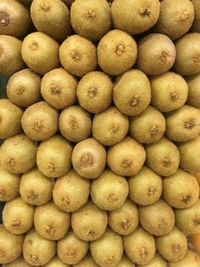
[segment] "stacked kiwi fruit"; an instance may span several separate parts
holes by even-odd
[[[200,233],[200,210],[199,187],[194,174],[200,170],[200,0],[115,0],[111,1],[101,0],[0,0],[0,75],[8,77],[7,90],[7,99],[0,99],[0,138],[2,142],[0,149],[0,202],[5,203],[2,215],[3,222],[0,226],[0,263],[7,267],[47,266],[52,267],[74,266],[79,267],[200,267],[200,258],[188,245],[188,236]]]

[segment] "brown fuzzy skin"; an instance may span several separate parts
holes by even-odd
[[[34,218],[34,224],[35,228],[40,235],[40,236],[49,240],[59,240],[64,237],[67,233],[70,227],[70,217],[69,213],[66,213],[57,208],[53,201],[38,207],[35,209]]]
[[[7,231],[3,224],[1,224],[0,227],[0,260],[1,264],[5,264],[10,263],[14,261],[20,257],[22,253],[22,248],[24,237],[21,235],[14,235]]]
[[[28,67],[34,71],[42,75],[43,75],[53,69],[58,67],[60,65],[59,56],[59,44],[52,38],[45,34],[41,32],[34,32],[28,35],[27,35],[23,41],[22,48],[22,57]]]
[[[90,72],[96,69],[97,63],[97,57],[96,48],[94,44],[92,42],[85,38],[78,35],[72,35],[64,41],[60,47],[59,54],[60,56],[60,60],[63,67],[72,74],[76,76],[81,77],[89,72]]]
[[[169,112],[177,109],[182,107],[185,103],[187,99],[188,95],[188,87],[187,83],[183,77],[179,75],[174,72],[167,72],[163,74],[158,76],[153,77],[152,76],[150,80],[152,92],[152,97],[151,101],[152,105],[162,112]],[[162,90],[159,89],[162,88]]]
[[[20,194],[23,200],[28,203],[32,205],[39,206],[44,204],[48,202],[52,199],[53,182],[47,177],[42,174],[39,170],[38,168],[35,168],[30,171],[22,175],[19,190],[20,190]]]
[[[178,142],[183,142],[191,140],[197,138],[200,133],[200,110],[191,106],[187,105],[184,105],[184,106],[177,110],[169,114],[166,119],[166,135],[170,140]]]
[[[101,210],[95,205],[91,202],[87,202],[87,204],[86,204],[77,211],[72,213],[71,224],[72,229],[73,229],[75,235],[80,239],[86,241],[92,241],[96,240],[102,236],[106,230],[108,220],[106,211]]]
[[[108,169],[104,171],[100,177],[92,182],[91,189],[91,197],[93,202],[101,209],[106,210],[110,210],[108,211],[119,209],[123,204],[125,202],[128,195],[129,187],[128,189],[128,184],[125,178],[121,176],[117,175]]]
[[[135,267],[135,264],[131,261],[129,260],[127,256],[124,255],[122,259],[117,266],[120,267]]]
[[[114,86],[113,93],[113,100],[116,106],[122,113],[130,116],[134,116],[138,115],[144,111],[147,107],[149,104],[151,100],[151,88],[149,80],[147,76],[142,72],[138,70],[134,69],[123,74],[116,82]]]
[[[67,38],[70,33],[71,28],[70,25],[70,15],[69,10],[65,4],[62,1],[58,0],[51,0],[50,2],[47,0],[33,0],[30,11],[31,13],[31,17],[34,25],[38,31],[46,33],[46,34],[59,42],[61,42]]]
[[[23,60],[21,54],[22,41],[14,37],[5,35],[0,35],[0,73],[1,75],[10,76],[17,72],[18,71],[24,68],[25,65]],[[9,63],[13,62],[12,63],[12,64]]]
[[[65,264],[60,260],[58,256],[55,256],[50,262],[45,265],[42,266],[45,267],[71,267],[69,265]]]
[[[198,234],[200,230],[200,200],[198,200],[194,205],[188,208],[182,209],[176,209],[175,212],[176,225],[179,229],[183,231],[186,236],[196,234]]]
[[[183,35],[188,32],[192,25],[194,18],[194,9],[193,5],[190,0],[178,0],[174,2],[173,0],[163,0],[160,5],[160,15],[157,23],[154,30],[157,32],[167,35],[171,40],[175,40],[179,38]]]
[[[0,34],[4,34],[16,37],[20,37],[27,33],[31,21],[29,11],[21,4],[17,1],[13,0],[1,0],[0,5]]]
[[[157,33],[152,33],[154,34],[149,34],[147,35],[139,41],[138,46],[138,50],[137,67],[146,74],[154,76],[155,75],[160,75],[168,71],[174,64],[176,56],[176,50],[174,45],[172,41],[165,35]],[[154,64],[151,63],[154,62]]]
[[[157,142],[158,143],[151,144],[146,146],[146,157],[147,155],[146,162],[147,166],[157,173],[158,175],[165,176],[169,176],[173,174],[177,171],[180,161],[180,157],[178,149],[174,143],[164,137]]]
[[[176,262],[181,260],[186,256],[188,248],[187,241],[187,239],[184,233],[178,229],[179,228],[174,227],[171,232],[164,236],[161,236],[156,238],[156,246],[158,251],[163,258],[170,262]]]
[[[23,257],[20,258],[10,263],[5,265],[5,267],[31,267],[31,265],[30,265],[25,261]]]
[[[151,262],[155,254],[155,250],[156,250],[154,237],[143,229],[142,227],[138,227],[135,232],[134,232],[130,235],[126,237],[124,237],[124,246],[125,252],[129,259],[133,262],[137,264],[145,265]]]
[[[74,265],[80,262],[86,255],[89,248],[89,246],[88,242],[83,241],[79,239],[70,231],[65,237],[57,242],[57,253],[59,257],[65,264]]]
[[[192,175],[180,169],[178,169],[178,171],[173,175],[168,177],[163,180],[163,197],[165,201],[167,201],[170,206],[181,209],[190,207],[195,204],[199,197],[199,187],[196,178]]]
[[[53,109],[49,104],[44,101],[42,101],[34,104],[28,107],[25,111],[22,118],[22,126],[25,133],[28,136],[33,140],[36,141],[42,141],[47,139],[54,135],[57,132],[58,128],[58,114],[57,110]]]
[[[186,80],[188,84],[188,93],[187,104],[197,108],[200,109],[200,96],[199,92],[200,84],[200,74],[198,74],[196,75],[187,77]]]
[[[147,167],[143,165],[143,168],[136,175],[129,177],[128,181],[129,185],[129,197],[133,202],[139,204],[137,205],[145,206],[150,205],[158,201],[162,193],[162,181],[161,177],[157,175],[157,174]]]
[[[89,0],[76,0],[72,5],[70,12],[71,16],[71,23],[73,28],[76,33],[85,37],[93,41],[97,41],[101,39],[111,28],[112,27],[112,23],[110,7],[109,3],[105,0],[95,0],[97,1]]]
[[[146,108],[144,112],[136,116],[131,117],[130,122],[130,135],[134,138],[139,142],[144,144],[145,143],[154,143],[160,140],[164,134],[166,129],[165,120],[165,118],[162,113],[158,111],[158,110],[151,106],[150,106]]]
[[[20,175],[14,174],[11,173],[6,170],[0,166],[0,201],[7,202],[5,201],[9,201],[15,198],[19,195]]]
[[[37,102],[41,99],[40,91],[40,87],[41,79],[39,75],[29,69],[24,69],[12,75],[8,81],[7,88],[7,95],[10,100],[11,101],[15,104],[21,107],[27,107]]]
[[[181,261],[177,262],[170,262],[168,263],[168,267],[199,267],[200,265],[200,257],[195,253],[190,250],[189,249],[186,255]]]
[[[132,1],[126,0],[114,0],[112,5],[111,8],[111,12],[114,25],[115,28],[126,31],[127,32],[132,35],[142,33],[146,31],[155,25],[158,19],[160,11],[160,4],[159,0],[130,0]]]
[[[73,167],[77,173],[85,178],[90,179],[94,179],[101,175],[101,174],[105,168],[106,162],[106,151],[104,147],[98,142],[93,138],[88,138],[76,144],[73,151],[72,156],[72,163]]]
[[[12,200],[6,203],[4,207],[2,215],[3,221],[4,224],[7,230],[12,233],[18,235],[23,234],[29,231],[33,226],[34,207],[27,203],[20,197],[17,198]]]
[[[175,222],[174,213],[172,208],[166,202],[161,199],[151,205],[142,207],[139,207],[139,210],[140,222],[144,229],[153,235],[158,236],[166,235],[167,234],[173,229]]]
[[[45,101],[47,102],[53,107],[57,109],[61,110],[75,103],[76,99],[76,90],[78,83],[77,81],[72,75],[62,68],[57,68],[45,74],[43,78],[42,77],[41,88],[41,93]]]
[[[76,91],[79,103],[79,105],[83,107],[83,108],[91,113],[98,113],[102,112],[110,106],[112,101],[113,85],[112,81],[110,77],[104,73],[99,71],[94,71],[96,72],[91,72],[87,74],[80,80]]]
[[[89,137],[91,133],[92,127],[92,122],[90,113],[86,112],[84,109],[77,105],[72,105],[61,112],[59,119],[59,128],[62,135],[68,140],[76,143],[81,141]]]
[[[153,258],[151,262],[148,264],[144,266],[146,267],[168,267],[168,265],[167,261],[166,261],[157,253],[156,253]],[[137,267],[142,267],[145,265],[137,265]],[[126,267],[125,265],[124,267]]]
[[[176,60],[174,66],[175,71],[179,74],[184,76],[195,75],[200,73],[200,33],[188,33],[176,41],[175,45],[176,49]]]
[[[56,253],[56,242],[42,238],[37,232],[35,229],[33,229],[27,233],[24,240],[23,247],[23,256],[27,263],[34,266],[39,266],[47,264],[54,257]]]
[[[181,143],[178,146],[179,151],[180,155],[180,167],[185,170],[192,173],[199,172],[200,172],[200,137],[199,135],[196,139]]]
[[[111,146],[123,140],[127,133],[129,128],[129,122],[128,117],[122,114],[118,109],[114,107],[110,107],[110,108],[103,112],[99,114],[95,115],[94,120],[93,118],[93,123],[92,127],[93,137],[97,140],[102,144],[104,145]]]
[[[99,267],[99,264],[98,266],[90,255],[87,255],[86,257],[77,264],[76,264],[72,266],[79,267]]]
[[[122,259],[123,251],[123,242],[122,237],[114,232],[108,228],[102,237],[90,243],[90,250],[93,258],[97,264],[103,267],[108,267],[117,266],[121,259]]]
[[[98,62],[102,70],[110,75],[118,75],[128,70],[135,64],[137,56],[137,45],[135,41],[132,37],[132,36],[127,33],[123,31],[114,29],[106,34],[100,41],[97,48],[98,60]]]
[[[58,178],[54,186],[53,193],[53,199],[56,205],[62,210],[66,212],[74,212],[80,208],[86,203],[87,203],[90,191],[90,184],[89,180],[87,180],[78,175],[74,170],[69,171],[65,176]]]
[[[142,145],[130,137],[125,137],[121,142],[109,148],[109,149],[107,153],[107,163],[109,167],[110,167],[112,171],[119,175],[126,176],[130,176],[135,174],[140,171],[144,163],[146,158],[146,154],[144,149]]]
[[[194,32],[200,32],[200,15],[199,11],[200,7],[200,3],[199,0],[191,0],[192,3],[194,7],[194,11],[195,15],[192,27],[191,26],[191,31]]]
[[[11,100],[5,99],[1,99],[0,102],[0,137],[1,139],[5,139],[21,133],[22,131],[21,123],[21,119],[23,114],[23,110],[21,109],[10,101]]]
[[[27,172],[31,169],[36,165],[36,157],[37,149],[36,145],[33,141],[23,134],[19,135],[17,135],[9,138],[5,140],[3,144],[1,146],[1,166],[7,170],[12,173],[23,173]]]
[[[120,235],[126,236],[134,232],[137,227],[139,223],[139,220],[137,207],[135,204],[128,200],[126,200],[122,206],[118,209],[113,211],[110,211],[108,215],[109,221],[109,225],[112,229],[114,231]]]

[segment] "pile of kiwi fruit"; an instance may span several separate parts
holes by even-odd
[[[4,207],[0,216],[0,263],[5,267],[28,267],[32,266],[61,267],[200,267],[200,258],[189,242],[190,236],[200,233],[200,189],[194,173],[200,172],[200,0],[25,0],[0,0],[0,76],[8,80],[5,90],[7,97],[0,100],[0,207]]]

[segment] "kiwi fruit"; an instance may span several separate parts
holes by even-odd
[[[5,139],[21,133],[22,132],[21,121],[21,120],[23,113],[22,109],[21,109],[10,101],[11,100],[5,99],[0,99],[0,139]]]
[[[80,239],[86,241],[92,241],[96,240],[102,236],[106,230],[108,220],[106,211],[101,210],[95,205],[91,202],[87,202],[85,205],[78,210],[72,213],[71,224],[73,230],[75,235]]]
[[[75,145],[72,155],[72,163],[75,170],[79,175],[83,177],[88,179],[92,179],[96,178],[101,175],[101,174],[105,168],[106,162],[106,151],[104,147],[97,141],[93,138],[88,138],[82,141],[81,141]]]
[[[145,267],[168,267],[168,265],[167,261],[166,261],[157,253],[156,253],[153,258],[151,262],[150,263],[145,265]],[[137,267],[141,267],[144,265],[137,265]]]
[[[135,175],[129,177],[128,181],[129,185],[129,199],[139,205],[144,206],[150,205],[158,201],[162,193],[162,180],[160,176],[158,175],[153,171],[144,165],[141,170]]]
[[[50,262],[45,265],[42,266],[45,267],[69,267],[69,265],[65,264],[60,260],[58,256],[55,256]]]
[[[40,171],[46,176],[50,178],[52,177],[56,178],[62,176],[66,173],[71,169],[71,165],[72,147],[70,143],[61,136],[59,135],[54,135],[54,136],[45,141],[41,142],[38,149],[37,154],[37,164]]]
[[[124,237],[124,246],[125,252],[129,259],[133,262],[137,264],[145,265],[151,262],[155,254],[156,249],[154,237],[149,233],[145,231],[142,227],[138,227],[131,235],[127,236]]]
[[[122,237],[108,228],[107,229],[103,236],[97,240],[91,242],[90,245],[90,249],[92,256],[96,263],[102,267],[117,266],[121,259],[122,259],[123,251],[123,242]]]
[[[118,29],[123,30],[133,35],[142,33],[148,30],[153,26],[155,25],[158,19],[160,11],[160,4],[159,0],[147,0],[143,1],[137,0],[130,0],[132,1],[126,0],[114,0],[112,5],[111,7],[111,11],[114,27]]]
[[[200,96],[199,92],[200,82],[200,74],[198,74],[196,75],[187,77],[186,80],[188,84],[188,93],[187,104],[200,109]]]
[[[76,91],[79,103],[80,106],[91,113],[98,113],[102,112],[110,106],[112,101],[113,85],[111,78],[106,74],[100,71],[92,71],[82,77],[82,79],[80,80]]]
[[[97,1],[89,0],[76,0],[72,5],[70,12],[71,16],[71,23],[73,28],[76,33],[85,37],[93,41],[97,41],[100,39],[111,29],[112,23],[110,7],[109,3],[105,0],[95,0]]]
[[[139,208],[139,212],[140,222],[143,228],[151,234],[156,236],[160,236],[168,234],[173,228],[175,223],[175,219],[173,209],[166,202],[161,199],[156,202],[148,206],[140,206]]]
[[[36,207],[34,215],[34,225],[36,230],[40,235],[40,236],[49,240],[58,240],[64,237],[68,231],[70,226],[70,216],[69,214],[62,211],[58,208],[56,206],[52,201],[48,203],[38,207]]]
[[[39,101],[40,101],[41,97],[40,92],[40,85],[41,81],[40,76],[29,69],[25,69],[20,71],[19,71],[12,75],[8,81],[7,88],[7,95],[10,100],[11,101],[15,104],[21,107],[25,108]]]
[[[174,66],[175,71],[179,74],[185,76],[191,75],[195,75],[200,73],[200,63],[199,65],[200,58],[199,53],[200,55],[200,33],[188,33],[182,37],[177,40],[175,44],[176,50],[176,60]]]
[[[188,208],[182,209],[176,209],[175,212],[176,226],[181,230],[188,236],[189,235],[198,234],[200,230],[200,200],[196,200],[198,201],[192,206]]]
[[[112,171],[119,175],[126,176],[130,176],[135,174],[140,171],[145,161],[146,156],[145,151],[142,145],[130,137],[127,137],[119,143],[114,145],[115,146],[110,147],[107,153],[107,163],[109,167],[110,167]]]
[[[89,248],[89,246],[88,242],[81,240],[76,237],[72,231],[70,231],[65,237],[57,242],[57,252],[59,257],[65,264],[74,265],[80,262],[86,255]]]
[[[127,256],[124,255],[122,259],[117,266],[120,267],[135,267],[135,264],[131,261],[129,260]]]
[[[137,207],[135,204],[128,200],[126,200],[122,206],[118,209],[113,211],[110,211],[108,215],[108,219],[109,225],[112,229],[112,230],[121,235],[123,235],[125,236],[130,234],[134,232],[137,227],[139,223],[139,220]]]
[[[174,175],[167,177],[163,180],[163,197],[168,204],[173,207],[178,208],[185,208],[190,207],[195,204],[199,197],[199,188],[198,183],[195,177],[192,175],[180,169],[178,169],[178,170]]]
[[[21,258],[20,258],[16,260],[11,263],[5,265],[5,267],[30,267],[32,266],[28,264],[23,258],[22,256]]]
[[[37,167],[28,172],[22,175],[20,185],[19,191],[21,196],[24,201],[32,205],[33,205],[37,206],[42,205],[48,202],[52,199],[53,182],[47,177],[42,174]]]
[[[200,32],[200,12],[199,14],[200,2],[197,0],[191,0],[192,3],[194,7],[194,15],[195,13],[193,24],[191,28],[191,31],[196,32]]]
[[[27,233],[24,240],[23,247],[23,254],[25,261],[31,265],[35,266],[39,266],[47,264],[54,257],[56,253],[56,242],[54,241],[45,239],[40,236],[35,229],[33,229]]]
[[[58,67],[60,65],[59,58],[59,44],[52,38],[44,33],[40,32],[33,32],[26,36],[23,41],[22,48],[22,57],[28,67],[37,73],[43,75],[53,69]]]
[[[62,68],[56,68],[45,74],[43,78],[42,77],[41,88],[41,93],[45,101],[47,102],[53,107],[60,110],[74,104],[76,100],[76,96],[77,80],[69,73]]]
[[[99,65],[104,72],[110,75],[118,75],[123,73],[128,70],[135,64],[137,56],[137,45],[135,41],[132,36],[125,32],[120,30],[115,29],[110,31],[100,40],[97,49],[98,61]]]
[[[93,258],[89,255],[86,256],[86,257],[77,264],[76,264],[72,266],[79,267],[96,267],[100,266],[96,264]]]
[[[151,106],[148,106],[143,113],[140,114],[136,116],[131,117],[130,122],[130,135],[134,138],[139,142],[148,144],[149,143],[154,143],[160,140],[164,134],[166,129],[165,120],[165,118],[162,113],[158,111],[158,110]]]
[[[153,33],[147,35],[140,40],[138,44],[138,50],[137,67],[146,74],[154,76],[155,75],[160,75],[168,71],[174,64],[176,56],[176,50],[174,45],[170,38],[163,34],[157,33]],[[154,62],[153,64],[151,63]]]
[[[24,239],[22,235],[14,235],[6,230],[6,229],[3,224],[0,224],[0,262],[1,264],[5,264],[10,263],[14,261],[20,257],[22,252],[23,239]]]
[[[92,122],[90,114],[87,112],[81,107],[77,105],[72,105],[61,112],[59,119],[59,128],[62,135],[68,140],[74,142],[78,142],[87,138],[90,136],[92,128]]]
[[[188,87],[187,83],[183,77],[178,74],[170,71],[163,74],[153,77],[150,78],[152,97],[151,102],[153,106],[162,112],[169,112],[177,109],[182,107],[185,103],[187,99],[188,95]]]
[[[91,187],[91,193],[92,201],[101,209],[105,210],[109,210],[109,211],[118,209],[122,206],[126,199],[128,195],[129,187],[128,189],[128,184],[125,178],[114,173],[111,170],[107,169],[102,174],[99,178],[93,181]]]
[[[66,212],[74,212],[82,207],[88,200],[89,195],[90,191],[90,185],[89,180],[83,178],[79,175],[73,170],[70,171],[70,172],[56,180],[53,190],[53,199],[55,204],[62,210]]]
[[[180,155],[180,167],[185,170],[192,173],[199,172],[200,172],[200,136],[196,137],[198,138],[185,142],[181,143],[178,145],[178,147]]]
[[[196,254],[190,250],[189,249],[185,257],[181,260],[177,262],[170,262],[168,263],[168,267],[199,267],[200,265],[200,257]]]
[[[120,77],[119,78],[118,82],[115,83],[113,91],[113,100],[116,106],[122,113],[130,116],[134,116],[138,115],[144,111],[147,107],[149,104],[151,100],[151,88],[149,80],[145,74],[139,70],[134,69],[125,73]]]
[[[126,135],[129,129],[129,122],[128,117],[121,113],[118,109],[114,107],[109,108],[103,112],[94,116],[92,128],[93,136],[94,138],[104,145],[111,146],[121,141]]]
[[[60,42],[67,38],[70,32],[70,16],[68,8],[62,1],[58,0],[49,1],[47,0],[33,0],[30,11],[31,13],[31,17],[34,25],[39,32],[43,32],[54,39]]]
[[[73,35],[69,37],[61,44],[59,52],[61,64],[67,71],[76,76],[81,77],[91,71],[95,70],[97,65],[97,57],[96,48],[94,44],[92,42],[85,38],[79,35]]]
[[[4,225],[8,231],[14,234],[19,235],[23,234],[27,232],[31,229],[33,225],[34,207],[24,201],[21,197],[18,197],[6,203],[3,210],[2,216]]]
[[[173,174],[177,171],[180,161],[180,157],[178,149],[176,145],[165,137],[163,137],[156,143],[152,144],[148,144],[146,147],[146,163],[149,168],[150,168],[159,175],[164,176],[169,176]]]
[[[58,128],[58,114],[57,110],[53,109],[49,104],[44,101],[42,101],[34,104],[28,107],[25,111],[22,117],[22,126],[25,133],[30,138],[35,141],[41,141],[49,138],[55,134],[57,132]]]
[[[0,201],[9,201],[17,197],[19,194],[20,177],[18,174],[14,174],[9,172],[0,166]]]
[[[194,18],[194,9],[193,5],[190,0],[179,0],[175,2],[172,0],[163,0],[160,4],[160,15],[157,23],[154,30],[157,32],[167,35],[171,40],[175,40],[179,38],[183,35],[188,32],[192,25]]]
[[[30,25],[30,16],[28,10],[21,4],[17,1],[13,0],[1,0],[0,5],[0,32],[1,36],[3,34],[12,36],[19,37],[23,36],[27,32]]]
[[[25,65],[23,60],[21,54],[22,41],[16,38],[16,37],[5,35],[0,35],[0,75],[9,76],[13,75],[15,73],[20,70],[24,68]],[[11,63],[12,61],[12,65]]]
[[[36,165],[36,159],[37,147],[35,143],[29,138],[25,135],[24,134],[20,134],[9,138],[5,140],[1,146],[1,159],[0,157],[2,167],[12,173],[23,173],[27,172],[31,169]]]
[[[158,251],[163,258],[170,262],[175,262],[179,261],[183,259],[187,253],[188,248],[187,245],[187,239],[184,233],[180,231],[177,227],[174,227],[171,232],[170,231],[167,235],[161,236],[156,238],[156,246]]]

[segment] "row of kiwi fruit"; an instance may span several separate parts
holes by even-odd
[[[24,267],[35,266],[58,267],[70,266],[85,267],[200,267],[200,257],[193,252],[188,240],[195,240],[195,235],[200,233],[200,192],[195,173],[200,171],[200,0],[29,0],[0,0],[0,75],[8,76],[7,91],[7,99],[0,99],[0,138],[2,142],[0,149],[0,202],[5,202],[0,227],[0,263],[7,267]]]

